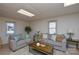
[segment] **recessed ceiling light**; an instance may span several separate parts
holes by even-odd
[[[64,3],[64,7],[65,7],[72,5],[77,3]]]
[[[21,9],[17,11],[18,13],[31,17],[35,16],[35,15],[23,9]]]

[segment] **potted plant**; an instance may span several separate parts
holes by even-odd
[[[34,38],[33,38],[35,42],[40,42],[40,41],[42,38],[42,33],[39,31],[35,33]]]
[[[26,31],[28,35],[31,31],[31,27],[30,26],[26,26],[25,29],[25,33]]]

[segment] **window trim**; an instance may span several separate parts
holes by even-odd
[[[7,33],[7,24],[6,27],[6,34],[15,34],[16,32],[16,22],[10,21],[6,21],[5,24],[10,23],[14,23],[14,33]]]
[[[48,34],[53,35],[57,34],[57,20],[51,20],[53,21],[48,21]],[[56,22],[56,28],[50,28],[52,29],[56,29],[56,33],[54,34],[50,34],[49,31],[50,27],[49,29],[49,23],[52,22]]]

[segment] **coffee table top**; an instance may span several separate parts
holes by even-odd
[[[38,43],[33,43],[29,45],[31,47],[37,50],[40,50],[48,53],[52,53],[50,52],[54,49],[53,48],[51,45],[47,44],[46,43],[44,47],[35,45]]]

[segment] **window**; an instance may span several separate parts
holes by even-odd
[[[6,24],[7,28],[7,32],[6,30],[7,34],[14,34],[15,32],[15,23],[11,22],[7,22]]]
[[[56,21],[51,21],[53,22],[49,22],[49,28],[48,31],[49,29],[49,34],[56,34]]]

